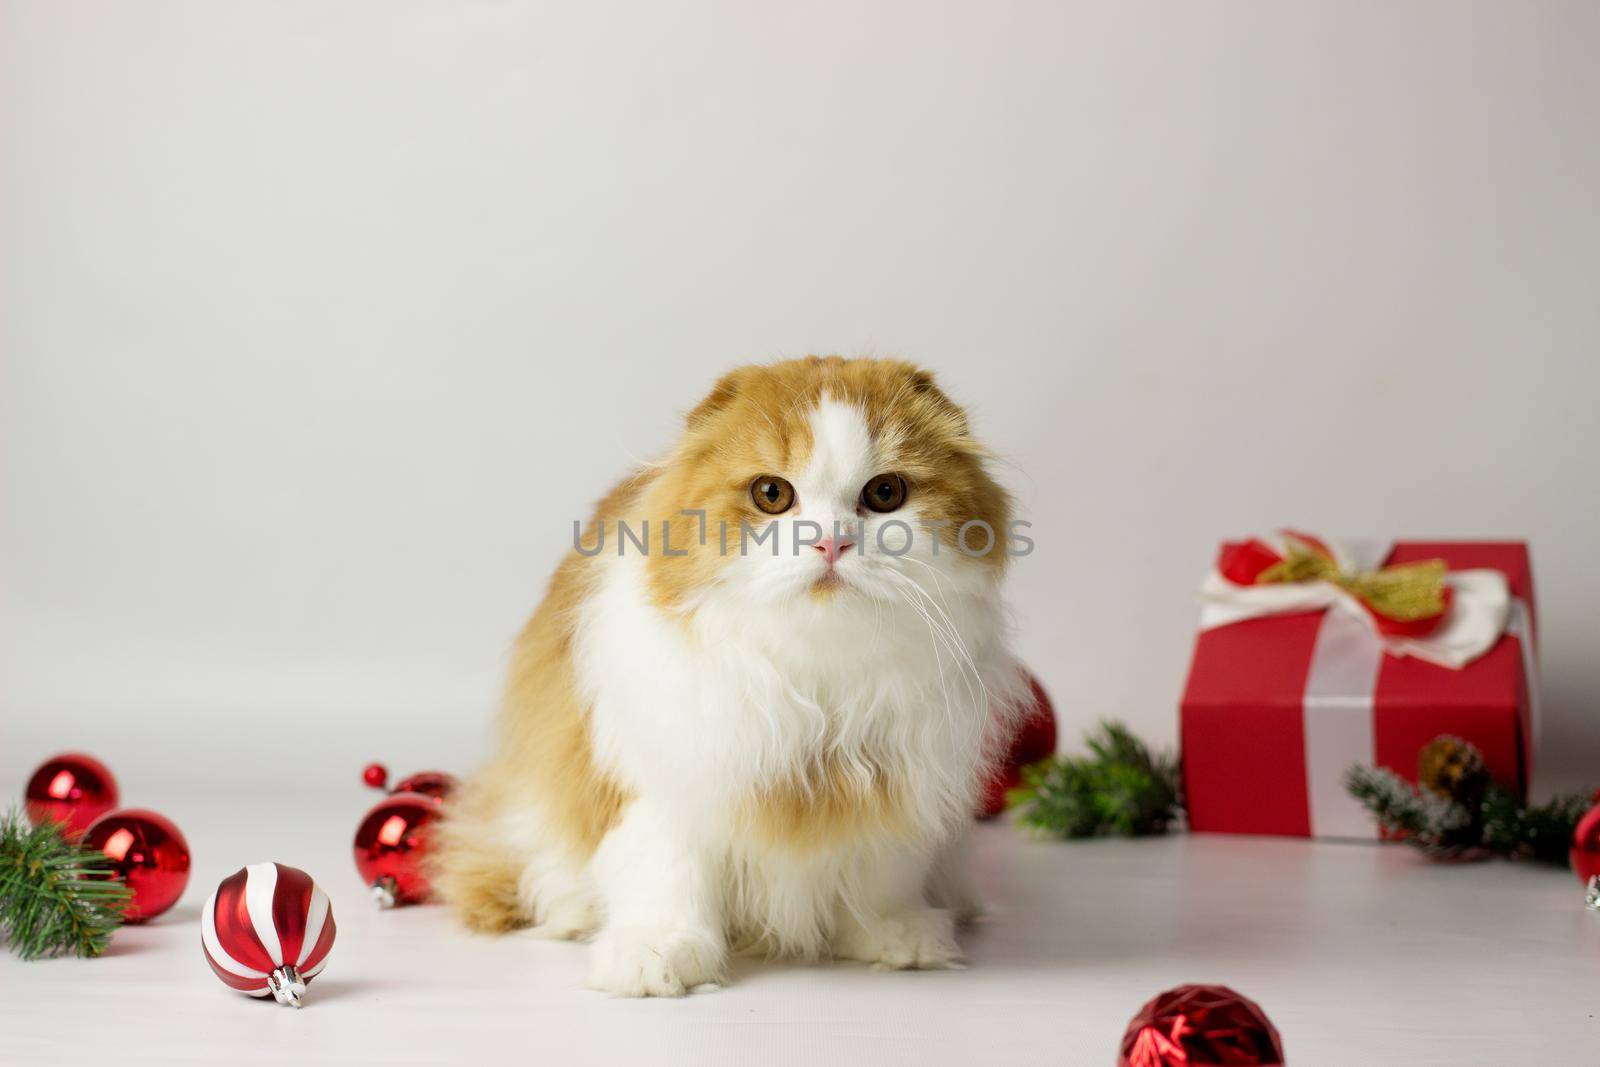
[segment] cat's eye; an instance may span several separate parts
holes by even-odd
[[[885,513],[897,510],[905,503],[908,491],[904,477],[894,473],[885,473],[875,477],[863,487],[860,498],[862,505],[874,512]]]
[[[792,485],[784,479],[776,476],[760,476],[752,482],[750,489],[752,499],[759,509],[770,514],[780,514],[792,507],[795,499],[795,492]]]

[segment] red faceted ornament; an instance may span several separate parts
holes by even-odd
[[[132,899],[123,916],[128,923],[139,923],[154,918],[172,907],[182,895],[190,878],[191,859],[187,840],[171,820],[155,812],[141,809],[123,809],[106,814],[89,827],[82,840],[83,846],[101,851],[111,860],[112,871],[132,889]]]
[[[62,823],[69,838],[79,837],[96,819],[117,807],[119,796],[115,778],[103,763],[86,754],[71,752],[54,756],[39,767],[29,780],[25,793],[25,810],[31,822],[37,826],[49,823]]]
[[[363,781],[373,788],[384,789],[393,794],[409,792],[425,795],[442,804],[457,788],[458,783],[455,777],[443,771],[421,771],[402,779],[391,789],[387,789],[388,771],[382,763],[374,762],[363,769]]]
[[[1600,875],[1600,804],[1596,804],[1576,823],[1569,851],[1569,861],[1574,872],[1580,881],[1586,884]]]
[[[1248,1067],[1281,1067],[1285,1060],[1279,1034],[1258,1005],[1225,986],[1192,984],[1166,991],[1145,1004],[1128,1026],[1120,1048],[1118,1067],[1195,1067],[1221,1065]]]
[[[420,902],[428,898],[430,887],[423,866],[429,848],[431,827],[440,815],[434,798],[418,793],[393,793],[368,812],[356,831],[353,848],[357,870],[381,907]]]
[[[203,954],[215,975],[228,987],[255,997],[273,996],[280,1004],[301,1008],[306,987],[325,967],[337,932],[328,896],[305,871],[276,862],[250,864],[224,879],[203,906],[200,922]]]
[[[1021,768],[1054,755],[1057,743],[1057,726],[1052,703],[1038,679],[1029,672],[1028,678],[1032,696],[1031,704],[1005,761],[998,767],[985,784],[979,815],[979,819],[993,819],[1006,809],[1006,792],[1022,784]]]

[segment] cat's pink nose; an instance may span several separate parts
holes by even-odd
[[[823,553],[828,563],[833,564],[851,547],[856,543],[852,540],[847,538],[824,537],[823,539],[812,546],[818,551]]]

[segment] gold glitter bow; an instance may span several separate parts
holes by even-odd
[[[1256,579],[1256,583],[1327,581],[1354,595],[1379,615],[1398,622],[1416,622],[1440,617],[1447,608],[1445,576],[1449,570],[1444,560],[1437,558],[1393,565],[1366,572],[1348,572],[1341,569],[1332,557],[1298,539],[1286,538],[1287,552],[1285,558],[1262,571]]]

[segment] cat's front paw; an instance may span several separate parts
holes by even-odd
[[[594,942],[589,985],[593,988],[616,996],[639,997],[680,997],[689,992],[717,987],[723,980],[726,949],[717,939],[702,933],[679,929],[624,928],[604,931]]]
[[[962,967],[962,954],[954,939],[952,915],[944,909],[923,907],[871,918],[864,922],[854,919],[844,924],[834,939],[834,954],[841,958],[863,961],[882,969],[949,969]]]

